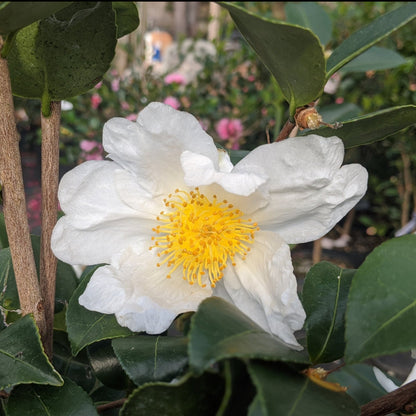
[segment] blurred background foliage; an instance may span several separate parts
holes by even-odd
[[[221,145],[231,149],[249,150],[275,139],[288,116],[287,104],[272,77],[236,29],[226,10],[221,8],[216,18],[220,21],[215,38],[208,42],[206,33],[199,33],[190,40],[181,35],[173,39],[178,46],[177,59],[170,67],[160,67],[157,61],[146,62],[143,47],[140,57],[131,42],[122,44],[122,50],[128,61],[122,70],[115,64],[98,85],[87,93],[63,103],[61,138],[61,164],[70,167],[85,160],[105,157],[101,145],[103,124],[111,117],[127,117],[134,121],[137,113],[151,101],[165,101],[176,108],[190,112],[199,119],[204,129]],[[412,218],[416,199],[416,126],[379,142],[347,150],[346,162],[359,162],[369,170],[369,188],[364,201],[357,208],[356,223],[370,236],[389,238]],[[332,77],[333,85],[328,87],[318,103],[318,109],[326,122],[344,121],[350,118],[391,107],[416,103],[416,26],[410,24],[393,33],[377,45],[398,53],[392,59],[399,59],[393,68],[378,70],[365,70],[361,67],[346,69]],[[317,2],[320,8],[329,20],[330,40],[323,45],[328,56],[344,39],[379,16],[401,6],[404,2]],[[22,135],[21,150],[36,151],[40,143],[40,111],[38,102],[15,97],[17,124]],[[242,6],[263,16],[285,20],[295,2],[237,2]],[[200,70],[193,72],[193,77],[184,81],[179,78],[173,83],[165,76],[179,73],[183,75],[183,64],[190,53],[194,56],[194,68],[199,62]],[[224,119],[238,121],[240,128],[221,129],[219,122]],[[140,32],[132,32],[137,44],[144,44],[143,26]],[[213,16],[206,15],[207,22]],[[186,43],[188,49],[180,47]]]

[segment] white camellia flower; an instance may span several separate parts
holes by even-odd
[[[293,138],[280,142],[259,146],[233,167],[226,152],[218,151],[212,139],[191,114],[179,111],[160,103],[152,103],[139,113],[136,123],[120,117],[111,119],[104,125],[103,144],[109,160],[85,162],[66,174],[61,181],[59,191],[60,205],[66,215],[59,220],[53,232],[52,248],[58,258],[70,264],[106,264],[96,270],[79,301],[85,308],[107,314],[115,314],[118,322],[134,331],[157,334],[166,330],[178,314],[196,310],[201,301],[210,296],[219,296],[232,303],[263,328],[294,348],[300,347],[293,333],[303,327],[305,313],[297,295],[297,285],[288,244],[312,241],[326,234],[364,195],[367,185],[367,172],[360,164],[343,165],[344,149],[342,141],[336,137],[325,138],[315,135]]]

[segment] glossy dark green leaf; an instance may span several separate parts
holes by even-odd
[[[355,274],[350,290],[346,316],[346,343],[345,360],[349,363],[359,362],[371,357],[390,354],[411,349],[416,347],[416,333],[408,328],[413,328],[416,317],[416,288],[415,281],[416,259],[416,235],[407,235],[402,237],[392,239],[380,245],[370,253]]]
[[[332,38],[332,22],[330,17],[322,6],[315,2],[285,2],[285,9],[286,21],[289,23],[298,25],[309,29],[318,36],[322,45],[326,45]]]
[[[8,57],[13,94],[28,98],[41,98],[43,104],[42,108],[43,112],[47,103],[53,100],[59,100],[75,96],[84,93],[95,86],[109,68],[115,53],[116,39],[115,15],[110,2],[74,2],[70,5],[53,16],[34,23],[22,29],[17,33],[13,47]]]
[[[254,362],[248,363],[248,369],[257,390],[263,416],[270,416],[281,415],[302,416],[306,415],[315,416],[356,416],[360,415],[360,410],[358,406],[350,396],[344,392],[335,392],[318,385],[305,376],[278,363]]]
[[[91,400],[85,391],[80,387],[70,380],[66,378],[63,387],[39,386],[20,386],[12,392],[7,404],[7,416],[73,416],[78,415],[93,416],[98,414]]]
[[[221,405],[216,414],[216,416],[247,415],[247,410],[255,397],[256,392],[254,386],[248,373],[244,362],[239,360],[226,360],[223,367],[225,382],[225,393]]]
[[[113,389],[123,390],[128,388],[129,384],[129,380],[112,348],[110,340],[105,340],[93,344],[87,347],[89,361],[96,377],[105,385]]]
[[[249,408],[248,416],[264,416],[265,414],[262,409],[262,406],[260,394],[259,396],[258,394],[251,404]]]
[[[8,311],[19,309],[20,305],[11,256],[10,249],[7,248],[0,251],[0,287],[2,290],[0,294],[0,305]],[[55,293],[55,312],[61,312],[69,300],[78,283],[78,280],[72,267],[69,265],[58,260],[57,265],[56,290]],[[38,273],[39,273],[40,241],[40,236],[31,235],[31,241]]]
[[[75,358],[72,354],[70,344],[66,333],[59,331],[55,331],[54,334],[53,355],[53,359],[52,361],[55,369],[59,372],[62,377],[71,379],[74,382],[88,392],[92,391],[96,385],[97,379],[92,370],[87,354],[85,350],[81,351]]]
[[[19,309],[20,305],[16,283],[15,278],[12,261],[11,255],[10,248],[6,248],[1,250],[0,251],[0,305],[5,312]]]
[[[203,301],[192,318],[189,336],[189,359],[191,368],[197,373],[202,372],[216,362],[226,358],[255,358],[279,361],[286,361],[302,363],[308,363],[307,354],[303,351],[295,351],[280,342],[277,338],[266,332],[238,309],[221,298],[211,297]]]
[[[173,416],[211,416],[216,414],[216,411],[220,405],[224,391],[224,382],[221,376],[209,373],[205,373],[201,377],[195,378],[189,374],[185,376],[180,380],[174,383],[151,383],[143,385],[134,391],[128,399],[121,411],[120,416],[154,415]]]
[[[3,2],[0,6],[0,36],[17,30],[30,24],[38,20],[46,17],[70,5],[73,2]]]
[[[326,127],[315,130],[314,133],[325,137],[338,136],[343,140],[345,148],[349,148],[362,145],[370,144],[390,136],[406,128],[416,124],[416,105],[407,105],[405,106],[393,107],[363,116],[343,123],[342,127],[337,129],[333,129]]]
[[[345,366],[338,370],[333,372],[327,377],[327,381],[340,383],[339,384],[348,388],[347,392],[360,406],[386,394],[386,392],[378,382],[374,374],[373,367],[366,364],[353,364]]]
[[[322,118],[324,122],[329,123],[341,122],[347,120],[358,117],[362,113],[362,109],[354,103],[344,103],[340,104],[331,104],[321,107],[319,107],[318,111]]]
[[[237,27],[247,41],[256,52],[263,63],[274,76],[290,106],[290,114],[293,115],[297,107],[305,105],[315,100],[321,95],[325,82],[325,61],[323,49],[317,37],[310,30],[283,22],[267,19],[253,14],[231,2],[220,2],[219,4],[228,10]]]
[[[148,382],[157,381],[169,381],[176,377],[181,376],[188,364],[187,349],[188,343],[186,337],[151,336],[143,335],[137,335],[131,337],[113,340],[112,345],[115,353],[125,371],[136,385],[141,385]]]
[[[132,334],[130,330],[118,324],[113,314],[103,314],[88,310],[81,306],[78,301],[79,296],[83,293],[93,273],[100,266],[96,266],[88,269],[81,282],[73,294],[69,302],[66,319],[68,334],[72,349],[73,354],[77,355],[80,350],[86,346],[101,340],[128,336]]]
[[[302,301],[307,317],[305,323],[307,338],[308,351],[312,362],[317,363],[330,362],[343,357],[345,346],[344,338],[345,324],[345,313],[349,289],[355,270],[345,270],[333,264],[326,262],[320,262],[312,267],[309,271],[306,276],[302,294]]]
[[[375,45],[354,59],[341,68],[340,72],[344,73],[353,72],[364,72],[372,70],[376,71],[394,68],[404,64],[406,61],[400,54],[393,50],[388,49],[376,46]]]
[[[140,22],[136,3],[131,1],[125,2],[112,2],[112,6],[116,16],[117,38],[120,38],[134,31],[138,27]]]
[[[416,17],[416,3],[409,2],[404,5],[392,11],[381,16],[366,26],[358,30],[349,37],[336,48],[328,59],[327,64],[327,80],[333,74],[353,59],[399,28],[408,23]]]
[[[47,384],[57,386],[61,385],[63,382],[60,376],[54,369],[47,358],[43,350],[38,329],[31,315],[27,315],[0,332],[0,389],[26,383]]]
[[[4,218],[4,214],[2,213],[0,213],[0,249],[5,248],[7,248],[9,245],[6,228]],[[1,191],[1,185],[0,187],[0,193]],[[1,198],[0,200],[0,205],[1,203]]]

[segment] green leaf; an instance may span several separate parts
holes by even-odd
[[[128,388],[129,384],[129,380],[112,348],[110,339],[104,341],[98,342],[91,345],[87,348],[89,361],[96,377],[105,385],[113,389],[123,390]]]
[[[182,375],[188,363],[187,349],[188,343],[186,337],[151,336],[143,335],[136,335],[136,336],[120,339],[116,339],[111,342],[115,353],[125,371],[136,385],[141,385],[148,382],[157,381],[170,381],[174,378]]]
[[[285,9],[286,21],[289,23],[298,25],[309,29],[318,36],[322,45],[326,45],[332,39],[332,22],[329,16],[326,12],[324,8],[315,2],[285,2]]]
[[[4,35],[13,32],[38,20],[46,17],[70,5],[73,2],[4,2],[0,6],[0,35]]]
[[[136,2],[112,2],[112,6],[116,16],[117,38],[120,38],[134,31],[138,27],[140,22]]]
[[[362,113],[362,109],[354,103],[344,103],[340,104],[331,104],[321,107],[319,107],[318,112],[322,117],[324,122],[329,123],[333,123],[351,119],[357,117]]]
[[[7,416],[65,416],[84,415],[93,416],[98,414],[91,400],[85,391],[69,379],[65,379],[65,384],[61,387],[39,386],[21,386],[13,390],[8,400],[7,407]]]
[[[386,394],[386,392],[378,382],[374,374],[372,366],[365,364],[353,364],[345,366],[340,369],[329,374],[326,381],[336,382],[343,386],[348,386],[348,393],[360,406],[373,400]]]
[[[351,397],[347,394],[343,392],[335,392],[317,385],[307,377],[279,363],[249,362],[248,369],[257,390],[259,398],[255,399],[261,403],[262,415],[267,416],[281,415],[302,416],[306,415],[321,416],[356,416],[360,415],[360,409]]]
[[[410,2],[386,14],[381,16],[366,26],[358,30],[349,37],[336,48],[328,59],[327,64],[327,80],[333,74],[353,59],[378,42],[389,35],[396,30],[408,23],[416,17],[416,3]]]
[[[0,251],[0,287],[2,290],[0,294],[0,306],[9,311],[18,309],[20,305],[11,256],[10,249],[8,248]],[[78,280],[72,267],[69,265],[58,260],[57,265],[57,272],[55,298],[55,312],[61,312],[69,300],[78,283]],[[31,241],[38,274],[39,272],[40,244],[40,236],[31,235]]]
[[[387,241],[376,248],[366,259],[356,272],[351,286],[347,308],[346,319],[346,343],[345,360],[349,363],[359,362],[371,357],[393,354],[416,347],[416,333],[410,329],[416,320],[416,288],[415,281],[416,259],[416,235],[408,235]]]
[[[267,19],[251,13],[233,3],[227,2],[218,3],[228,10],[237,27],[247,41],[256,52],[263,63],[274,76],[290,106],[290,116],[294,115],[296,108],[310,103],[318,98],[322,93],[325,82],[325,61],[323,49],[317,37],[308,29],[282,22]]]
[[[33,319],[30,315],[26,316],[18,320],[7,328],[0,332],[0,389],[27,383],[58,385],[62,385],[63,381],[60,376],[54,369],[48,360],[44,352],[40,339],[39,332]]]
[[[368,114],[358,118],[344,122],[342,126],[337,129],[333,129],[326,127],[317,129],[312,132],[324,137],[337,136],[343,140],[345,148],[349,148],[362,145],[370,144],[390,136],[406,128],[416,124],[416,105],[406,105],[391,108]],[[310,134],[310,131],[302,134],[303,135]]]
[[[200,378],[195,378],[188,374],[178,381],[174,383],[150,383],[136,389],[129,398],[121,410],[120,416],[154,415],[173,416],[192,416],[196,415],[201,416],[210,416],[215,415],[220,404],[224,391],[224,384],[223,380],[220,376],[208,373],[204,373]]]
[[[93,374],[89,359],[85,350],[81,351],[75,358],[72,354],[69,341],[66,333],[59,331],[60,332],[55,331],[54,334],[53,355],[53,359],[52,361],[55,369],[59,372],[62,377],[70,379],[88,392],[92,391],[98,379]]]
[[[344,339],[345,323],[345,313],[348,294],[351,283],[355,270],[344,270],[333,264],[326,262],[320,262],[312,267],[306,276],[302,294],[302,301],[307,317],[305,323],[307,335],[307,345],[310,358],[313,363],[331,362],[342,357],[344,353],[345,345]]]
[[[99,266],[95,266],[86,271],[81,282],[73,294],[69,302],[66,318],[66,323],[73,354],[77,355],[80,350],[86,346],[101,340],[128,336],[132,334],[128,328],[122,327],[118,324],[113,314],[103,314],[88,310],[81,306],[78,301],[79,296],[83,293],[93,273]]]
[[[251,404],[249,408],[248,416],[264,416],[265,414],[264,412],[263,414],[261,399],[260,395],[257,395],[256,397]]]
[[[9,247],[9,245],[6,228],[5,224],[4,215],[3,213],[0,213],[0,249]],[[0,187],[0,193],[1,191],[1,185]],[[0,205],[1,203],[1,198],[0,200]]]
[[[115,53],[116,39],[115,17],[111,3],[101,2],[75,2],[57,13],[52,17],[46,18],[22,29],[17,33],[14,45],[9,54],[8,58],[13,94],[21,97],[42,99],[43,104],[55,100],[61,100],[84,93],[95,86],[109,68]]]
[[[247,414],[247,409],[255,396],[256,392],[247,371],[245,363],[239,360],[228,360],[224,362],[225,392],[223,400],[216,416],[237,415],[242,415]]]
[[[191,368],[197,373],[202,372],[216,362],[228,358],[254,358],[302,363],[308,363],[309,361],[304,351],[299,352],[293,350],[282,343],[274,336],[266,332],[238,309],[221,298],[211,297],[203,301],[199,306],[191,321],[191,328],[189,334],[189,359]]]
[[[354,59],[341,68],[340,72],[344,73],[353,72],[365,72],[373,69],[374,71],[394,68],[404,64],[406,61],[400,54],[393,50],[388,49],[376,46],[375,45]]]
[[[10,248],[6,248],[1,250],[0,251],[0,290],[1,288],[0,297],[0,305],[4,311],[14,311],[20,309],[20,303],[13,268],[11,255]]]

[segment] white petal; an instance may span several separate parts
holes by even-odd
[[[84,292],[79,298],[79,304],[90,310],[108,314],[115,313],[121,309],[126,301],[126,294],[127,290],[123,286],[123,282],[116,278],[112,266],[102,266],[97,269],[92,276]]]
[[[218,148],[219,164],[219,170],[222,172],[231,172],[234,166],[233,165],[228,154],[225,150],[219,149]]]
[[[389,393],[397,389],[398,387],[393,381],[384,374],[381,370],[376,367],[373,367],[373,371],[376,378],[380,385]]]
[[[238,173],[230,172],[222,172],[216,169],[211,159],[203,155],[184,150],[180,157],[183,170],[185,174],[184,178],[186,185],[195,187],[204,185],[219,184],[226,191],[237,195],[248,196],[257,190],[260,186],[266,182],[267,176],[262,172],[259,166],[256,172],[243,171]]]
[[[108,161],[89,161],[79,165],[64,175],[60,183],[58,195],[62,210],[69,216],[74,227],[81,229],[93,227],[104,222],[130,218],[139,218],[144,217],[142,208],[145,200],[150,200],[151,196],[138,186],[138,179],[122,170],[118,164]],[[138,200],[136,206],[128,206],[120,197],[118,188],[129,187],[130,194],[134,194]],[[160,210],[160,205],[153,207],[153,216],[146,212],[145,218],[154,218]],[[134,191],[130,188],[136,185]]]
[[[343,157],[343,146],[341,140],[335,137],[326,138],[314,135],[301,138],[295,138],[257,148],[237,165],[238,169],[244,169],[258,164],[262,166],[270,178],[263,188],[269,192],[269,204],[252,215],[262,229],[269,230],[276,232],[288,243],[300,243],[314,240],[323,236],[330,230],[353,208],[366,192],[368,176],[367,172],[361,165],[355,164],[340,167]]]
[[[293,271],[289,247],[285,244],[281,238],[274,233],[260,231],[256,233],[252,249],[245,260],[237,260],[234,269],[230,266],[225,269],[225,275],[221,282],[229,297],[235,305],[254,321],[267,331],[277,336],[292,348],[301,349],[294,335],[295,331],[302,328],[305,318],[305,314],[297,293],[297,283]],[[221,297],[221,286],[218,291],[214,291],[214,295],[218,293]]]
[[[156,218],[163,206],[163,202],[158,198],[152,198],[138,183],[138,179],[131,173],[120,168],[117,163],[108,161],[94,161],[81,164],[64,176],[61,181],[59,189],[59,198],[66,215],[58,221],[53,231],[51,245],[56,257],[70,264],[85,264],[109,263],[112,256],[125,247],[143,238],[147,239],[149,246],[151,245],[152,228],[156,225]]]
[[[90,229],[78,229],[73,226],[71,222],[70,216],[63,216],[58,221],[53,230],[51,241],[51,247],[56,257],[65,262],[73,265],[77,264],[90,265],[102,263],[110,263],[112,256],[125,248],[141,240],[147,241],[149,247],[152,243],[151,238],[152,233],[151,229],[156,225],[153,221],[133,220],[128,218],[106,223]]]
[[[413,381],[416,380],[416,363],[412,368],[412,369],[409,374],[405,381],[404,381],[402,385],[404,385]]]
[[[305,187],[319,189],[329,183],[335,171],[341,166],[344,155],[344,149],[342,141],[336,137],[322,137],[315,135],[310,136],[289,138],[283,141],[260,146],[252,151],[235,166],[235,171],[245,170],[249,169],[253,171],[261,167],[269,177],[267,186],[270,192],[284,192],[299,188],[304,189]]]
[[[97,279],[93,279],[95,274],[88,285],[82,300],[84,307],[104,313],[115,313],[117,319],[120,324],[127,327],[133,331],[139,332],[143,331],[153,334],[160,333],[166,330],[178,314],[189,311],[194,311],[202,300],[211,295],[211,288],[202,288],[196,285],[190,285],[183,280],[180,272],[172,273],[170,280],[166,276],[169,272],[166,266],[156,267],[160,259],[153,250],[149,251],[145,244],[135,244],[124,250],[112,259],[112,264],[105,269],[105,273],[110,273],[111,277],[106,276],[102,280],[99,273]],[[103,297],[99,300],[94,299],[94,293],[111,293],[113,290],[119,298],[116,302],[112,296]],[[109,302],[115,303],[116,307],[106,304]],[[97,288],[104,285],[103,289]]]
[[[326,234],[353,208],[366,192],[368,175],[367,171],[359,164],[345,165],[335,174],[330,184],[318,190],[313,190],[280,194],[271,194],[271,201],[265,210],[256,212],[255,219],[263,228],[278,232],[288,244],[301,243],[315,240]]]
[[[110,158],[116,161],[141,179],[141,186],[154,195],[171,192],[183,184],[183,175],[180,166],[180,155],[185,149],[202,154],[210,158],[218,167],[218,152],[211,137],[204,131],[195,117],[188,113],[175,110],[169,106],[161,103],[152,103],[140,112],[136,122],[121,118],[114,118],[105,123],[103,135],[103,145]]]

